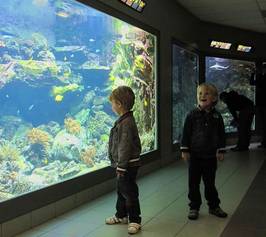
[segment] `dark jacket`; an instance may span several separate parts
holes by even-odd
[[[241,95],[234,91],[229,91],[231,92],[228,92],[224,100],[223,100],[226,105],[227,105],[228,109],[232,115],[235,120],[238,121],[238,117],[237,112],[243,111],[244,110],[248,110],[253,111],[254,109],[254,103],[250,99],[243,95]]]
[[[189,152],[194,156],[198,156],[204,159],[212,158],[216,157],[216,153],[218,152],[222,153],[225,152],[225,133],[223,120],[221,114],[214,109],[214,108],[209,112],[202,110],[198,107],[190,112],[187,116],[185,121],[181,143],[181,152]]]
[[[120,171],[126,171],[128,167],[140,166],[140,161],[141,145],[137,127],[132,110],[123,115],[115,122],[114,126],[111,130],[109,140],[109,148],[108,150],[109,158],[111,162],[111,166],[116,168]]]

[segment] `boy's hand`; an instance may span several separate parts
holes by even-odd
[[[217,153],[216,158],[217,156],[217,160],[222,161],[224,160],[224,153]]]
[[[185,161],[186,161],[190,159],[190,153],[188,152],[181,152],[181,158]]]

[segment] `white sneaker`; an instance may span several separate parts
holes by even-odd
[[[137,223],[129,223],[128,228],[128,233],[130,234],[134,234],[138,233],[141,229],[141,224]]]
[[[105,223],[109,225],[118,224],[127,224],[128,222],[128,217],[118,218],[114,215],[114,216],[109,217],[105,219]]]

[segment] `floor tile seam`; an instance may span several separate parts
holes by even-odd
[[[52,232],[61,227],[62,225],[69,224],[74,221],[75,221],[75,217],[71,218],[62,218],[62,222],[61,220],[59,224],[59,222],[50,229],[50,228],[42,233],[40,233],[42,234],[35,237],[41,237],[41,236],[50,232]],[[52,219],[60,219],[60,216],[56,217]],[[36,226],[36,227],[40,227],[41,229],[41,224],[40,226]],[[43,223],[45,224],[48,222]]]
[[[163,167],[160,167],[156,170],[155,170],[151,173],[147,175],[142,176],[140,177],[141,179],[144,178],[148,177],[149,175],[153,176],[151,175],[156,175],[158,173],[160,175],[164,175],[160,173],[164,172],[169,169],[173,169],[173,173],[175,168],[180,169],[184,168],[179,165],[181,163],[182,165],[182,161],[180,160],[176,160],[178,161],[175,161],[168,165]]]
[[[184,222],[184,224],[177,232],[173,237],[178,237],[178,236],[185,228],[188,224],[189,221],[187,220],[185,224]]]
[[[225,181],[221,183],[218,188],[220,190],[223,186],[224,188],[224,186],[228,181],[229,180],[237,173],[237,171],[241,170],[243,166],[244,168],[245,164],[241,164],[235,168],[231,173],[231,174],[227,176],[228,177],[224,180]],[[252,180],[252,182],[259,171],[263,163],[262,161],[262,163],[258,169],[257,170]]]
[[[225,179],[218,187],[218,189],[221,189],[228,181],[229,180],[230,180],[237,171],[238,170],[240,169],[239,166],[235,168],[231,173],[231,174],[228,175],[226,179],[225,177]]]
[[[86,233],[87,234],[83,234],[85,235],[81,237],[86,237],[87,236],[91,234],[89,233],[93,233],[92,232],[97,230],[98,229],[99,229],[107,224],[99,224],[101,225],[97,225],[96,228],[94,228]]]
[[[100,228],[106,224],[94,224],[95,228],[93,228],[84,234],[84,236],[86,236],[97,229]],[[58,231],[57,232],[55,228],[53,231],[49,231],[45,233],[46,234],[47,234],[50,232],[52,233],[55,232],[55,231],[58,233],[55,233],[60,235],[64,233],[62,231],[64,230],[60,231]],[[42,234],[41,236],[37,236],[39,237],[43,236],[44,234]]]
[[[150,196],[155,194],[156,193],[161,190],[161,188],[165,186],[166,184],[173,183],[178,180],[175,178],[174,178],[170,180],[170,182],[165,183],[161,185],[148,196],[143,199],[144,200],[145,200],[150,197]],[[183,174],[185,175],[181,175],[178,179],[180,179],[186,176],[188,174]]]
[[[101,224],[101,225],[96,227],[96,228],[91,231],[90,231],[87,233],[86,233],[84,237],[91,237],[93,233],[100,229],[101,228],[105,226],[107,226],[107,224]]]
[[[264,163],[265,161],[266,163],[266,160],[264,159],[260,160],[260,164],[259,162],[257,169],[256,167],[256,171],[252,174],[254,174],[253,176],[252,183],[254,179],[257,175],[261,169]],[[241,164],[240,167],[241,169],[241,167],[245,167],[245,164]]]
[[[159,168],[155,170],[150,173],[149,173],[145,175],[140,176],[139,178],[142,179],[149,178],[149,176],[163,175],[162,173],[166,171],[166,170],[170,168],[173,169],[175,169],[172,167],[177,166],[179,166],[175,163],[177,162],[175,160],[174,162],[164,167],[157,167]]]
[[[35,237],[41,237],[48,234],[50,232],[52,232],[52,230],[47,230],[49,231],[44,232],[37,236]]]
[[[185,175],[186,175],[186,171],[185,173],[186,170],[181,170],[184,171],[184,174],[179,174],[173,177],[174,176],[171,176],[172,178],[167,180],[167,181],[164,181],[167,182],[168,181],[171,180],[169,181],[180,179],[181,178]],[[154,176],[159,176],[159,177],[162,175],[158,174]],[[149,180],[152,180],[152,178],[149,178]],[[170,175],[168,172],[169,177]],[[147,176],[146,178],[148,179]],[[144,181],[145,183],[145,180]]]
[[[50,231],[48,230],[40,233],[36,233],[36,236],[34,237],[39,237],[43,236],[43,235],[48,233]],[[27,232],[30,231],[34,230],[33,229],[29,229],[28,231],[27,229]],[[21,233],[22,234],[25,232]],[[38,232],[39,232],[39,231],[38,230]],[[16,236],[16,235],[15,234],[15,236]]]
[[[144,197],[146,198],[140,199],[143,203],[145,201],[152,196],[155,196],[153,195],[157,196],[155,194],[158,193],[158,189],[157,191],[152,193],[148,196]],[[185,190],[180,192],[182,193],[178,194],[178,196],[182,195],[187,192],[187,189],[183,189]]]
[[[59,222],[51,227],[51,228],[48,229],[36,236],[36,237],[40,237],[44,235],[44,234],[48,234],[49,232],[53,231],[63,224],[66,224],[67,222],[71,222],[71,219],[66,219],[59,216],[58,217],[54,217],[54,218],[48,221],[43,223],[44,224],[48,224],[49,226],[49,221],[56,220],[56,219],[61,221]],[[30,229],[30,230],[34,230],[36,228],[42,228],[42,224],[37,226],[36,226]],[[61,218],[62,220],[62,221],[60,220]],[[40,231],[42,231],[41,229]]]
[[[182,196],[186,194],[184,193],[181,194],[174,200],[167,205],[165,206],[157,212],[155,213],[157,214],[154,214],[152,219],[156,218],[158,216],[165,210],[175,202]],[[144,224],[145,226],[148,222]]]

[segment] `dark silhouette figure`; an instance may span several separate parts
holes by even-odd
[[[233,91],[227,92],[222,92],[220,95],[220,100],[224,102],[227,106],[229,110],[233,117],[233,122],[232,120],[231,124],[236,126],[238,131],[238,139],[237,146],[231,149],[234,151],[244,151],[248,150],[250,142],[251,134],[251,128],[252,122],[254,115],[254,105],[253,101],[252,101],[243,95],[238,94],[237,92],[232,90]]]
[[[256,86],[256,114],[259,120],[261,131],[260,129],[261,135],[261,143],[259,146],[259,148],[266,148],[266,73],[260,72],[256,73],[257,74],[254,73],[252,74],[250,80],[250,84]]]

